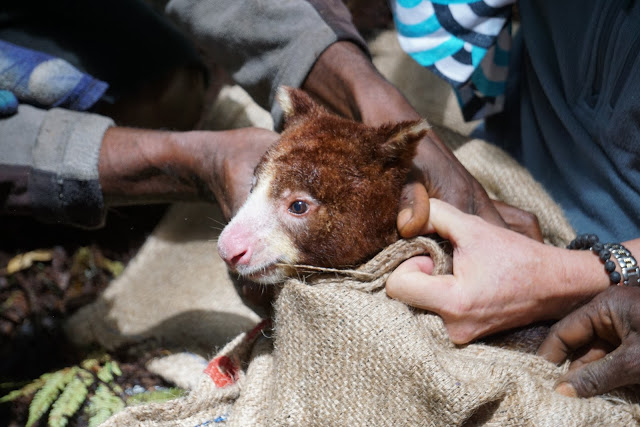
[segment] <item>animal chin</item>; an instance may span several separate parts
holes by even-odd
[[[271,262],[258,266],[240,268],[236,271],[241,277],[257,283],[266,284],[274,284],[282,282],[287,277],[286,270],[280,262],[280,260],[278,259]]]

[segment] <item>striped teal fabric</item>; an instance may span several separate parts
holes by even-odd
[[[428,68],[451,84],[455,89],[465,120],[475,120],[501,111],[504,104],[504,95],[511,44],[511,6],[516,0],[392,0],[392,8],[400,45],[419,64]]]

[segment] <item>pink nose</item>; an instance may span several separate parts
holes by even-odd
[[[252,257],[252,248],[234,239],[228,239],[226,240],[220,240],[218,244],[218,251],[221,257],[229,267],[234,269],[241,265],[249,265]]]

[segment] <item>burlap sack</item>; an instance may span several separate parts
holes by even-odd
[[[481,344],[454,346],[449,340],[440,317],[410,308],[386,296],[383,288],[386,278],[400,261],[420,253],[430,253],[438,270],[447,267],[441,247],[430,239],[418,238],[392,245],[355,272],[323,275],[318,273],[286,282],[275,304],[274,329],[265,322],[251,332],[241,335],[218,354],[209,364],[196,388],[187,397],[166,403],[129,408],[111,418],[106,425],[121,426],[191,426],[223,421],[229,426],[402,425],[486,425],[609,426],[632,425],[639,422],[638,397],[632,390],[589,399],[567,398],[552,391],[554,383],[567,367],[557,367],[532,354]]]

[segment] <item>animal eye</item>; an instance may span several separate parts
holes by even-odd
[[[301,215],[307,212],[309,208],[308,204],[305,202],[300,200],[296,200],[291,204],[289,208],[289,212],[290,212],[297,215]]]

